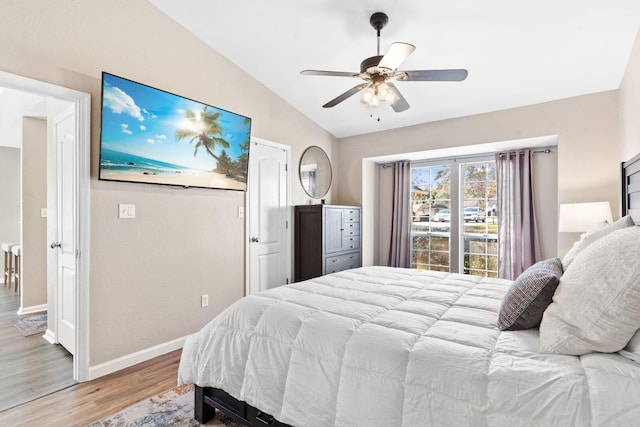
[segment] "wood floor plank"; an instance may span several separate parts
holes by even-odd
[[[175,351],[90,382],[81,383],[12,409],[0,413],[0,426],[84,426],[121,410],[140,401],[168,390],[177,384],[177,371],[182,350]]]
[[[73,358],[62,346],[52,345],[42,338],[42,334],[23,337],[11,323],[18,317],[16,313],[19,307],[19,295],[11,289],[0,283],[0,411],[15,406],[74,384],[73,377]]]

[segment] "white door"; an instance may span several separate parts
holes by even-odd
[[[75,226],[77,207],[76,145],[75,138],[76,132],[75,105],[71,107],[55,118],[54,131],[57,152],[56,159],[56,172],[57,236],[57,240],[51,244],[52,249],[57,249],[57,297],[56,305],[57,341],[67,349],[71,354],[75,356],[76,328],[76,271],[77,239]]]
[[[289,189],[287,163],[289,155],[289,147],[252,138],[250,151],[248,193],[249,204],[248,255],[249,264],[247,293],[251,294],[288,283],[290,275],[290,249],[291,241],[288,199]]]

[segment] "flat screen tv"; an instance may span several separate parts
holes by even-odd
[[[107,73],[102,72],[101,134],[99,180],[162,184],[187,187],[198,187],[244,191],[247,184],[251,119],[247,117]]]

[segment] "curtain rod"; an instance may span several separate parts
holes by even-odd
[[[451,158],[433,159],[426,159],[426,161],[448,160],[453,159],[458,159],[462,160],[466,158],[471,158],[485,156],[494,154],[496,153],[484,153],[480,154],[476,154],[459,156]],[[543,149],[531,151],[532,154],[543,153],[547,154],[552,152],[551,147]],[[380,165],[383,169],[384,168],[392,167],[395,162],[388,163],[384,163]],[[506,152],[502,152],[498,154],[502,157],[508,153]],[[509,154],[515,154],[515,151],[510,151]],[[421,159],[417,161],[422,161]],[[523,154],[525,153],[520,153]]]
[[[544,153],[546,154],[551,153],[551,149],[547,148],[543,150],[535,150],[531,151],[531,154]],[[515,155],[516,153],[516,151],[511,151],[507,152],[502,152],[498,154],[500,155],[498,156],[503,157],[507,155]],[[520,155],[524,155],[525,153],[521,151],[520,154]]]

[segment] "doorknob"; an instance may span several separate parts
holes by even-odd
[[[257,237],[251,237],[250,241],[253,242],[257,243],[259,242],[259,238]]]
[[[51,246],[50,244],[51,249],[59,248],[61,247],[61,243],[59,242],[53,242],[52,244],[51,242]]]

